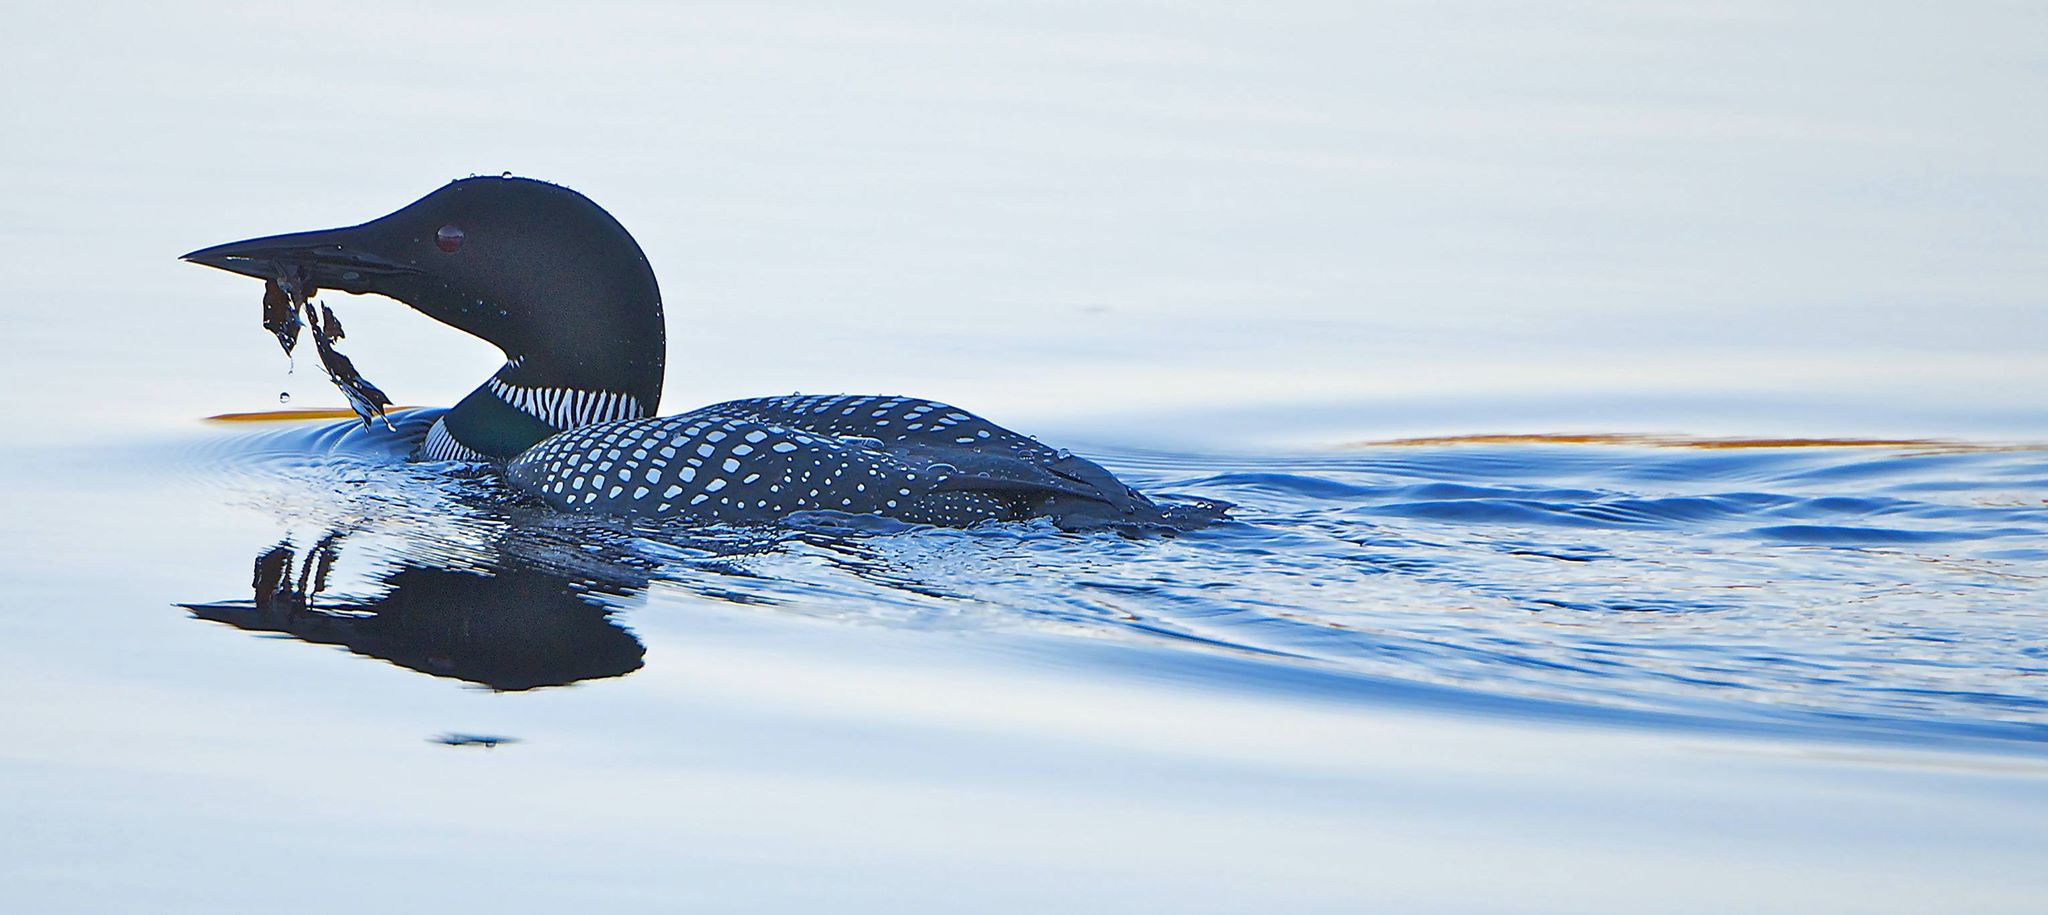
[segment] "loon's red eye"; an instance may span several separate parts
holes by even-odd
[[[459,249],[464,239],[464,232],[458,227],[452,224],[441,227],[437,232],[435,238],[436,245],[444,252],[453,253]]]

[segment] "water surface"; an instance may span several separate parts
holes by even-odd
[[[1097,451],[1126,478],[1157,494],[1235,502],[1230,522],[1178,537],[1061,532],[1044,523],[937,529],[824,513],[778,527],[747,528],[564,517],[522,503],[492,475],[458,465],[408,466],[353,423],[324,423],[204,442],[189,457],[194,475],[273,515],[289,533],[260,552],[255,606],[207,606],[204,617],[256,629],[374,629],[373,620],[427,612],[506,630],[478,641],[519,640],[539,624],[494,619],[553,602],[600,634],[606,600],[660,586],[749,607],[917,629],[1040,630],[1108,637],[1171,655],[1233,657],[1240,676],[1355,681],[1365,694],[1391,683],[1427,687],[1431,701],[1483,708],[1526,708],[1531,712],[1823,736],[1882,736],[1930,746],[1977,736],[2012,741],[2021,750],[2048,738],[2039,596],[2048,563],[2048,447],[1898,442],[1671,441],[1522,436],[1362,444],[1317,454],[1263,456]],[[589,656],[598,677],[631,672],[624,655],[565,634],[560,661]],[[499,689],[549,685],[445,671]]]
[[[255,4],[11,9],[0,90],[10,123],[0,208],[0,697],[0,909],[45,912],[638,907],[754,911],[2037,911],[2046,893],[2048,540],[2048,255],[2043,257],[2048,23],[2032,5],[1470,4],[876,6],[618,3],[585,8]],[[1180,538],[1129,539],[1013,525],[954,532],[827,519],[769,530],[621,526],[534,513],[487,476],[406,464],[312,424],[209,424],[209,415],[339,403],[317,371],[286,372],[247,281],[175,262],[177,253],[232,238],[362,221],[461,175],[510,171],[569,183],[613,211],[641,240],[663,284],[673,346],[664,410],[797,389],[934,396],[1096,458],[1148,489],[1238,502],[1235,521]],[[452,404],[497,366],[499,354],[389,302],[335,297],[357,365],[402,403]]]

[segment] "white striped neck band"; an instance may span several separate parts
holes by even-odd
[[[566,430],[613,421],[642,418],[649,415],[649,408],[634,396],[620,392],[559,387],[525,386],[506,381],[502,376],[508,371],[519,368],[519,362],[515,361],[485,382],[485,388],[505,403],[557,429]]]

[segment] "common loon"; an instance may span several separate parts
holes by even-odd
[[[667,417],[652,417],[660,398],[666,349],[663,310],[655,277],[637,242],[611,215],[580,193],[552,183],[507,176],[458,179],[395,212],[353,227],[252,238],[193,251],[182,259],[268,281],[289,275],[312,287],[386,296],[497,346],[508,358],[504,366],[428,428],[414,458],[497,463],[513,486],[561,510],[750,523],[811,511],[882,515],[908,522],[953,526],[1045,516],[1063,528],[1134,527],[1193,528],[1222,517],[1224,503],[1158,504],[1095,464],[943,403],[905,396],[799,395],[734,400]]]

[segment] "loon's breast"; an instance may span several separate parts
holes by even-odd
[[[561,509],[635,515],[663,515],[741,523],[773,520],[796,512],[821,510],[885,515],[909,522],[951,525],[1051,514],[1086,515],[1099,523],[1161,521],[1158,507],[1099,466],[945,404],[908,397],[838,395],[755,398],[717,404],[680,415],[610,422],[565,431],[542,441],[507,464],[507,477],[519,488]]]

